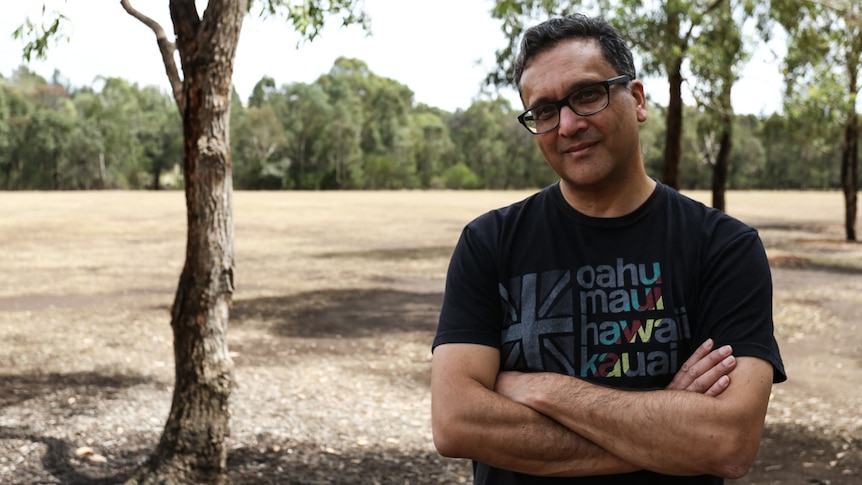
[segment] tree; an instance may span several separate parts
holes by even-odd
[[[182,119],[184,145],[183,166],[188,225],[186,255],[171,313],[171,326],[174,334],[175,384],[171,410],[158,446],[150,458],[128,482],[137,484],[164,483],[224,483],[227,452],[225,439],[229,433],[229,398],[234,386],[234,366],[227,349],[226,334],[234,284],[232,189],[229,131],[233,65],[243,20],[251,7],[251,0],[210,0],[200,16],[195,0],[169,0],[169,8],[176,41],[171,41],[161,25],[133,7],[130,0],[120,0],[124,10],[149,28],[155,35],[176,104]],[[319,32],[329,14],[341,14],[344,23],[366,23],[364,13],[354,14],[356,0],[288,2],[280,0],[261,1],[264,13],[286,12],[287,18],[302,35],[313,39]],[[32,52],[44,56],[48,39],[59,32],[60,17],[48,29],[29,29],[32,39],[25,48],[25,56]],[[176,61],[175,53],[179,57],[182,75]]]
[[[748,55],[744,48],[744,41],[742,31],[747,19],[753,15],[756,4],[752,2],[736,2],[724,1],[708,12],[703,23],[706,27],[700,37],[701,41],[691,48],[692,72],[702,81],[695,86],[694,90],[707,112],[705,139],[710,142],[705,144],[704,154],[713,168],[712,187],[713,207],[722,211],[726,210],[725,192],[727,184],[733,143],[734,112],[731,100],[732,89],[739,77],[738,73],[739,65],[748,59]]]
[[[448,114],[438,109],[421,104],[410,115],[408,135],[410,151],[410,157],[418,178],[419,186],[426,189],[431,188],[434,177],[445,163],[445,159],[450,156],[454,148],[447,122]]]
[[[10,180],[12,166],[11,157],[12,136],[11,123],[11,113],[8,100],[6,80],[0,78],[0,175],[4,175],[4,187],[8,189]]]
[[[453,115],[452,137],[457,151],[471,171],[476,174],[486,189],[505,189],[514,187],[517,177],[521,176],[516,167],[520,161],[513,157],[508,129],[516,123],[516,115],[509,102],[501,97],[491,100],[475,100],[467,110],[458,112]]]
[[[339,107],[333,113],[333,117],[328,128],[330,139],[328,144],[325,148],[324,155],[331,168],[323,187],[328,189],[345,188],[360,188],[364,183],[364,175],[362,166],[363,156],[361,145],[361,130],[356,128],[362,125],[365,117],[361,100],[357,96],[348,79],[337,74],[338,60],[328,74],[320,77],[316,82],[327,94],[331,105]]]
[[[324,152],[329,141],[329,129],[336,107],[329,103],[328,96],[318,84],[295,83],[284,88],[281,98],[281,102],[275,105],[288,140],[287,145],[288,158],[291,162],[290,175],[292,182],[288,187],[300,189],[319,189],[326,172]]]
[[[846,86],[837,99],[833,96],[826,109],[835,109],[843,115],[843,133],[841,163],[841,183],[845,204],[845,233],[848,241],[857,241],[855,226],[857,212],[859,119],[857,109],[860,70],[862,66],[862,5],[856,0],[788,0],[781,2],[772,2],[773,15],[789,33],[788,52],[786,59],[787,86],[786,97],[788,104],[796,104],[810,93],[801,86],[818,86],[833,79]]]
[[[408,114],[413,105],[413,91],[394,80],[375,75],[362,60],[339,57],[335,62],[329,73],[320,77],[316,82],[329,96],[330,105],[335,107],[333,128],[337,129],[333,136],[334,142],[345,149],[344,153],[340,151],[336,158],[336,180],[340,181],[337,186],[344,186],[345,171],[349,172],[350,183],[359,188],[384,188],[376,185],[390,173],[402,179],[407,171],[399,164],[408,159],[403,140],[407,135]],[[354,130],[359,129],[358,149],[362,166],[352,163],[345,167],[347,160],[358,161],[350,155],[354,136],[341,130]],[[398,184],[404,186],[404,180],[400,180]],[[369,179],[370,171],[376,173]]]
[[[137,156],[138,165],[149,174],[150,181],[148,187],[154,190],[162,189],[161,180],[163,174],[171,171],[182,159],[182,139],[180,119],[170,97],[155,87],[149,86],[137,91],[137,100],[139,112],[137,134],[139,148]]]
[[[65,188],[61,177],[63,166],[68,163],[67,155],[74,128],[74,116],[67,111],[56,111],[40,110],[31,118],[24,135],[23,149],[21,158],[27,161],[21,172],[22,185],[30,189],[44,190]]]
[[[254,87],[248,101],[248,106],[244,107],[236,92],[232,95],[231,124],[231,147],[234,185],[239,188],[257,190],[277,190],[285,187],[287,172],[291,162],[284,154],[287,138],[283,126],[273,106],[280,98],[275,88],[275,80],[265,75]]]

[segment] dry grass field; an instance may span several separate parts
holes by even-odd
[[[467,462],[440,459],[431,445],[429,379],[430,348],[449,255],[464,224],[484,211],[524,198],[528,192],[239,192],[234,194],[236,286],[229,339],[239,384],[233,399],[230,475],[233,484],[390,484],[467,483],[471,475]],[[171,401],[172,354],[169,310],[185,253],[185,206],[181,192],[0,192],[0,369],[0,484],[61,483],[120,484],[156,444]],[[862,302],[862,245],[844,242],[842,197],[838,192],[730,192],[727,212],[760,229],[774,269],[776,331],[791,380],[774,388],[761,454],[749,475],[737,484],[853,484],[862,482],[862,338],[856,324]],[[708,204],[709,193],[688,193]]]

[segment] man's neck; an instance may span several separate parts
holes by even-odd
[[[656,182],[645,174],[643,176],[635,178],[629,183],[617,185],[607,188],[594,188],[574,187],[561,180],[560,185],[562,194],[567,203],[579,212],[591,217],[602,218],[620,217],[631,213],[643,204],[655,190]]]

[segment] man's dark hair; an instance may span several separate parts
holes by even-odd
[[[628,75],[632,79],[636,79],[636,71],[631,53],[625,41],[613,27],[603,19],[596,17],[592,18],[581,14],[575,14],[562,17],[554,17],[530,28],[524,32],[517,57],[514,64],[514,82],[519,91],[522,74],[532,58],[541,53],[552,49],[564,41],[581,38],[588,39],[596,39],[601,47],[604,58],[622,75]]]

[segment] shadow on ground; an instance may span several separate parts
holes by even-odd
[[[423,331],[433,332],[436,328],[442,297],[440,293],[418,293],[387,289],[326,290],[281,297],[270,297],[251,299],[238,299],[233,304],[231,324],[237,327],[258,323],[266,324],[274,334],[284,337],[317,338],[349,338],[372,337],[385,333]]]
[[[0,374],[0,408],[16,405],[29,400],[41,398],[54,394],[62,393],[74,396],[78,408],[86,407],[87,401],[111,399],[123,390],[130,387],[153,382],[152,379],[139,375],[119,375],[115,373],[85,372],[75,373],[58,373],[19,375],[9,374]]]
[[[469,468],[465,461],[445,460],[433,452],[407,453],[394,448],[357,449],[338,451],[317,443],[294,443],[287,446],[264,437],[259,437],[256,448],[238,447],[230,450],[227,462],[229,483],[249,485],[375,484],[399,484],[458,483],[460,477],[469,477]],[[105,485],[122,484],[132,476],[137,467],[147,459],[155,447],[151,438],[130,436],[124,445],[108,451],[112,458],[106,463],[94,464],[76,456],[72,446],[65,441],[50,437],[35,435],[25,428],[12,428],[0,427],[0,440],[23,440],[45,445],[40,458],[42,469],[54,479],[50,483],[61,483],[65,485]],[[13,476],[10,485],[31,485],[30,480],[16,481]]]
[[[328,484],[336,485],[359,484],[402,484],[459,483],[459,477],[470,478],[469,464],[462,460],[446,460],[430,450],[424,453],[407,453],[394,448],[356,449],[344,451],[336,451],[315,443],[302,443],[285,449],[266,444],[264,439],[260,449],[244,448],[232,451],[228,457],[229,477],[231,482],[252,485],[291,484],[295,485]]]
[[[57,481],[52,483],[60,483],[66,485],[107,485],[124,483],[132,474],[137,464],[146,458],[151,449],[138,446],[126,446],[113,450],[112,460],[106,464],[92,464],[83,459],[77,458],[72,447],[68,442],[51,437],[38,435],[25,428],[14,428],[0,427],[0,440],[22,440],[44,445],[45,449],[39,458],[41,462],[41,469]],[[16,481],[14,475],[9,483],[18,485],[31,484],[32,477],[24,478],[20,481]]]
[[[272,440],[267,436],[259,436],[255,447],[237,447],[229,452],[227,463],[229,483],[249,485],[263,485],[280,484],[291,485],[404,484],[457,483],[470,476],[469,464],[463,460],[444,459],[432,451],[408,453],[394,448],[357,448],[346,450],[334,450],[318,443],[285,443]],[[815,484],[846,485],[858,483],[862,454],[857,443],[851,442],[844,446],[836,446],[834,441],[800,427],[779,425],[767,428],[757,461],[750,473],[740,480],[729,480],[727,484]],[[41,459],[45,470],[60,483],[71,485],[85,484],[104,485],[123,483],[152,450],[153,442],[142,436],[138,441],[133,437],[120,449],[113,450],[109,467],[91,464],[76,460],[69,444],[57,439],[33,435],[23,428],[0,428],[0,439],[15,439],[28,440],[46,445],[46,450]]]
[[[857,439],[838,439],[834,436],[826,436],[816,431],[809,430],[801,426],[780,424],[767,426],[756,462],[749,474],[739,480],[727,482],[729,484],[816,484],[843,485],[858,484],[862,473],[862,447]]]

